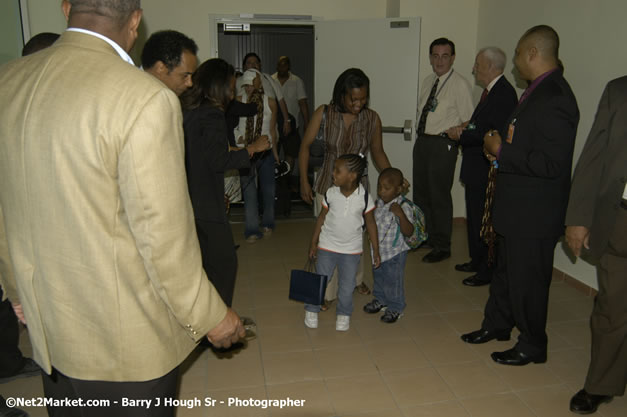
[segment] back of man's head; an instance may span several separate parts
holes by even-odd
[[[491,64],[495,71],[501,73],[504,71],[506,64],[506,55],[503,50],[497,47],[490,46],[483,48],[479,51],[479,55],[483,55]]]
[[[559,45],[560,43],[558,34],[553,28],[547,25],[538,25],[527,30],[520,40],[522,41],[529,42],[529,45],[534,47],[537,49],[541,56],[548,60],[554,60],[557,64],[559,53]]]
[[[22,51],[22,56],[26,56],[39,51],[46,48],[50,46],[58,39],[60,35],[55,33],[46,32],[42,32],[34,36],[27,42]]]
[[[192,39],[181,33],[173,30],[166,30],[153,33],[145,44],[141,56],[142,67],[146,70],[152,68],[159,60],[171,71],[179,65],[183,51],[188,51],[195,55],[197,54],[198,48],[196,44]]]
[[[71,21],[73,17],[81,14],[97,16],[109,18],[113,22],[120,28],[126,23],[131,14],[137,10],[141,9],[141,4],[140,0],[63,0],[71,3],[71,9],[69,17]]]

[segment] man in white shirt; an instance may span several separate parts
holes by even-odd
[[[425,78],[419,100],[419,108],[420,116],[417,129],[417,138],[413,151],[413,201],[424,211],[427,231],[429,235],[428,244],[434,249],[423,258],[423,262],[438,262],[450,257],[451,251],[452,216],[453,212],[451,191],[458,152],[457,142],[449,138],[445,132],[450,128],[470,119],[473,112],[470,83],[452,68],[455,58],[455,44],[446,38],[440,38],[433,41],[430,46],[430,62],[434,72]]]
[[[287,106],[288,113],[295,118],[295,124],[297,128],[300,126],[300,114],[303,118],[303,129],[306,130],[309,120],[309,111],[306,92],[303,80],[299,77],[291,72],[291,62],[288,56],[281,56],[278,61],[277,66],[277,71],[271,77],[279,83]]]

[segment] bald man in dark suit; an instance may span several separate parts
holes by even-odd
[[[487,156],[498,159],[499,168],[496,180],[492,213],[494,230],[497,234],[496,263],[481,329],[461,336],[466,343],[484,343],[494,339],[509,340],[511,331],[514,326],[521,330],[515,347],[503,352],[492,352],[491,359],[500,364],[521,366],[530,363],[542,363],[546,361],[548,340],[546,333],[549,288],[551,283],[555,245],[564,230],[564,220],[568,198],[574,145],[579,118],[579,112],[575,97],[558,64],[559,37],[552,27],[542,25],[531,28],[522,36],[516,48],[515,65],[521,78],[530,83],[502,132],[490,131],[484,138],[484,150]]]

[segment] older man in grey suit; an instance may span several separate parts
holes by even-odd
[[[159,81],[134,66],[128,54],[135,41],[142,13],[139,0],[64,0],[61,7],[68,21],[68,29],[53,46],[41,52],[6,64],[0,71],[0,159],[0,213],[4,214],[7,247],[0,247],[0,260],[10,263],[15,276],[2,276],[0,280],[19,317],[27,322],[35,360],[42,368],[45,397],[60,401],[47,409],[52,416],[172,416],[175,409],[144,402],[122,409],[122,396],[145,401],[176,396],[177,367],[205,335],[216,346],[228,346],[245,334],[237,313],[226,307],[203,270],[185,176],[182,119],[178,97]],[[66,400],[109,400],[109,407],[63,407]]]
[[[595,120],[575,171],[566,218],[566,242],[576,256],[587,255],[598,262],[598,291],[590,321],[592,336],[591,360],[584,388],[571,399],[570,410],[582,414],[594,413],[601,403],[608,402],[615,396],[624,395],[627,378],[627,264],[627,76],[609,82],[602,96]]]

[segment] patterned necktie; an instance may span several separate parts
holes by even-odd
[[[486,89],[483,90],[480,100],[480,103],[482,103],[486,98],[489,92],[486,87]]]
[[[422,110],[418,125],[417,132],[419,136],[425,133],[426,121],[428,114],[431,110],[436,93],[439,81],[439,78],[437,78],[430,92],[430,94]]]

